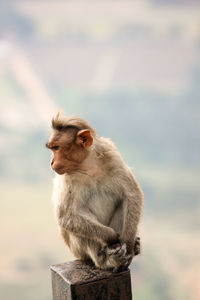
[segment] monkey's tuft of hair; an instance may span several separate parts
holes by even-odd
[[[88,129],[90,130],[93,136],[96,136],[96,131],[83,119],[75,116],[67,117],[63,117],[59,111],[54,118],[53,116],[53,118],[51,123],[52,125],[52,129],[59,131],[65,131],[72,128],[79,130]]]
[[[52,118],[52,124],[51,122],[52,126],[52,129],[60,131],[65,127],[65,119],[61,117],[61,113],[59,112],[58,112],[55,117]]]

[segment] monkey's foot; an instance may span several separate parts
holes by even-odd
[[[134,245],[134,252],[135,256],[140,254],[141,252],[141,250],[140,237],[136,237]]]
[[[85,260],[82,261],[89,266],[90,266],[91,269],[96,269],[96,267],[93,261],[91,261],[93,260],[89,258]]]

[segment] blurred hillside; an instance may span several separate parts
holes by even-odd
[[[200,243],[199,239],[200,221],[199,215],[200,205],[199,199],[200,193],[199,179],[200,173],[200,137],[199,132],[200,114],[200,7],[198,1],[149,1],[145,0],[135,1],[32,1],[8,1],[0,6],[0,150],[1,216],[3,232],[3,245],[0,257],[2,268],[0,272],[1,287],[0,298],[5,300],[12,299],[16,294],[19,299],[50,299],[50,280],[47,275],[49,265],[66,259],[65,247],[57,236],[56,227],[51,211],[50,194],[52,173],[49,169],[49,154],[44,146],[50,132],[50,119],[60,108],[67,114],[74,114],[87,118],[102,136],[110,137],[120,150],[126,161],[133,169],[145,193],[145,209],[141,231],[143,243],[143,254],[133,265],[135,293],[136,300],[156,299],[169,300],[189,299],[199,300],[200,292],[198,284],[200,277],[198,270],[199,264]]]

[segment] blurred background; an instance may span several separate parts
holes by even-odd
[[[0,203],[0,226],[1,230],[0,267],[0,300],[46,300],[51,299],[51,282],[49,266],[72,258],[58,234],[51,201],[52,179],[54,175],[49,166],[50,152],[43,147],[50,133],[50,119],[61,108],[67,116],[73,114],[86,118],[101,136],[110,137],[116,144],[126,161],[131,166],[145,193],[145,208],[140,229],[143,251],[142,255],[134,260],[131,268],[133,275],[133,292],[135,300],[200,300],[200,200],[200,133],[200,0],[140,0],[126,1],[122,0],[92,1],[8,0],[0,3]]]

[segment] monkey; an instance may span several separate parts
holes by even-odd
[[[140,238],[136,236],[139,222],[141,217],[143,202],[143,193],[131,170],[124,161],[121,155],[111,140],[107,138],[99,137],[96,131],[91,127],[87,121],[81,118],[73,116],[69,117],[62,117],[59,112],[52,120],[52,132],[48,141],[45,146],[51,150],[52,155],[50,163],[52,170],[56,172],[56,176],[54,180],[53,197],[56,218],[61,235],[69,249],[75,257],[83,261],[90,263],[96,268],[115,272],[126,269],[130,264],[134,256],[140,253]]]

